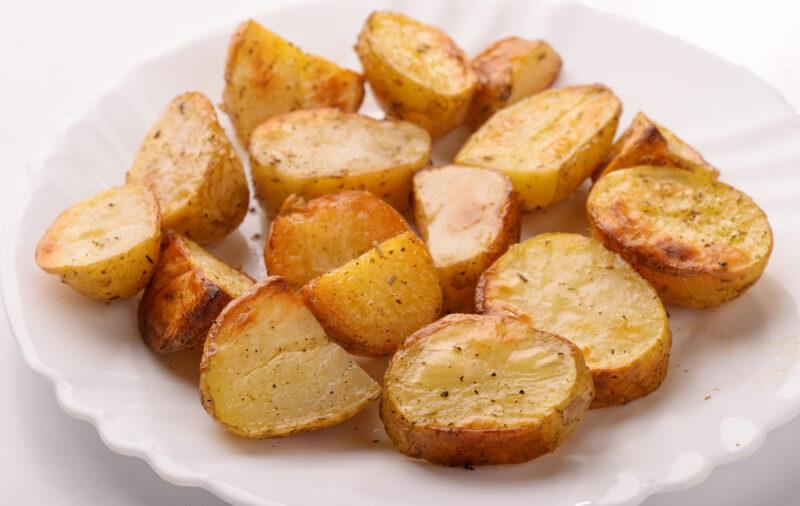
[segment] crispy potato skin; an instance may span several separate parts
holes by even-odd
[[[766,266],[773,247],[772,232],[765,213],[745,194],[725,184],[681,169],[642,166],[618,170],[603,177],[594,186],[587,201],[587,211],[592,234],[612,250],[618,253],[635,267],[640,274],[652,284],[665,302],[692,308],[714,307],[741,295],[758,280]]]
[[[416,123],[426,129],[434,139],[439,137],[461,124],[465,117],[477,84],[477,79],[464,53],[451,38],[440,30],[397,13],[387,12],[374,12],[367,20],[358,38],[356,50],[364,69],[364,74],[382,108],[388,115]]]
[[[279,275],[298,289],[313,279],[354,259],[381,242],[411,229],[403,217],[391,206],[368,192],[360,191],[351,191],[323,196],[307,202],[299,196],[290,196],[284,203],[279,214],[270,226],[269,237],[265,244],[264,255],[266,267],[270,275]]]
[[[352,112],[358,110],[364,97],[363,77],[357,73],[343,68],[321,57],[304,53],[297,47],[252,20],[248,20],[240,25],[231,38],[225,69],[224,109],[229,116],[243,145],[248,146],[251,133],[259,124],[273,116],[294,110],[333,107]]]
[[[471,128],[476,129],[488,119],[495,112],[528,96],[542,91],[550,87],[556,79],[562,67],[562,61],[559,55],[546,41],[540,40],[529,41],[518,37],[509,37],[497,41],[485,49],[472,60],[471,65],[478,79],[478,84],[466,122]]]

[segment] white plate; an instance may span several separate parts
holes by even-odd
[[[37,240],[60,209],[104,187],[119,184],[146,129],[172,96],[196,88],[216,99],[221,95],[224,56],[232,25],[137,65],[85,111],[67,123],[56,140],[31,162],[7,215],[2,242],[2,290],[12,327],[30,367],[53,381],[59,401],[69,414],[91,422],[111,449],[146,459],[163,478],[177,484],[201,486],[234,503],[297,504],[635,504],[654,492],[685,488],[702,481],[715,466],[755,452],[768,432],[800,413],[800,319],[796,297],[800,296],[798,229],[800,119],[775,91],[754,76],[696,48],[633,23],[581,5],[486,0],[481,2],[348,0],[334,3],[296,3],[267,11],[256,19],[307,49],[358,69],[351,45],[370,10],[391,7],[442,27],[472,54],[495,39],[511,34],[549,40],[564,57],[565,67],[558,84],[601,82],[613,87],[625,105],[622,127],[641,109],[694,143],[722,172],[722,179],[750,193],[768,213],[776,236],[776,248],[763,279],[743,297],[714,311],[671,310],[674,344],[669,375],[658,392],[625,406],[592,411],[576,435],[555,453],[524,465],[481,468],[475,471],[440,467],[404,458],[390,447],[373,406],[351,421],[323,431],[279,440],[249,441],[227,435],[203,413],[196,389],[196,356],[157,357],[142,344],[134,321],[136,301],[105,306],[83,298],[34,267],[33,254]],[[260,252],[264,223],[260,212],[249,214],[243,228],[214,249],[220,256],[255,275],[263,275]],[[526,234],[549,229],[585,230],[580,192],[555,209],[526,217]],[[465,133],[459,130],[437,146],[437,161],[446,161]],[[379,115],[371,98],[363,110]]]

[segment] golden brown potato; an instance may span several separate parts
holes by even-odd
[[[611,145],[621,112],[621,102],[609,89],[601,85],[588,85],[551,89],[524,99],[495,113],[485,124],[468,139],[455,158],[456,164],[498,169],[509,176],[516,190],[523,199],[526,210],[548,206],[565,198],[585,180],[604,159]]]
[[[250,146],[251,170],[257,195],[269,211],[276,212],[288,196],[293,193],[308,198],[349,190],[365,190],[385,200],[402,212],[410,206],[411,179],[415,171],[429,163],[431,144],[430,137],[425,130],[407,122],[392,120],[379,121],[362,115],[347,113],[334,109],[320,109],[288,113],[264,122],[253,133]]]
[[[718,170],[706,162],[700,154],[693,148],[680,139],[671,131],[647,117],[640,111],[634,118],[630,125],[613,145],[604,165],[594,176],[595,180],[610,172],[623,168],[642,165],[659,166],[666,166],[684,169],[702,176],[716,179],[719,174]]]
[[[413,122],[425,128],[433,138],[440,137],[463,122],[475,90],[477,81],[464,53],[453,40],[440,30],[398,13],[388,12],[374,12],[368,19],[358,38],[356,49],[364,70],[364,74],[381,106],[388,115]]]
[[[562,61],[559,55],[545,40],[527,40],[517,37],[508,37],[495,42],[479,54],[472,60],[471,65],[478,79],[478,86],[472,101],[466,123],[473,128],[477,128],[487,120],[495,112],[524,98],[549,88],[556,79],[562,66]]]
[[[341,193],[322,196],[307,202],[300,197],[290,196],[285,202],[278,217],[271,224],[269,236],[264,249],[265,264],[270,275],[280,275],[296,288],[300,288],[312,279],[341,266],[364,253],[378,243],[411,229],[404,218],[388,204],[367,192],[359,191],[350,191]]]
[[[642,166],[615,171],[601,178],[593,187],[586,203],[592,233],[608,247],[630,262],[655,288],[664,301],[686,307],[699,308],[712,307],[739,296],[758,280],[766,266],[773,246],[772,232],[765,213],[745,194],[725,184],[681,169]]]
[[[161,232],[158,202],[152,192],[139,185],[126,185],[105,190],[75,204],[61,213],[50,226],[37,245],[35,257],[37,265],[46,272],[60,276],[62,281],[87,297],[102,301],[129,298],[144,288],[153,272],[160,253]]]
[[[252,20],[248,20],[238,27],[230,42],[225,70],[224,109],[229,116],[243,145],[248,146],[251,133],[259,124],[273,116],[294,110],[333,107],[352,112],[358,110],[364,97],[363,77],[357,73],[343,68],[321,57],[305,53],[296,46]]]
[[[172,229],[202,243],[208,243],[220,239],[237,228],[244,218],[248,207],[249,192],[242,164],[220,124],[210,101],[198,91],[180,95],[171,101],[161,116],[150,129],[140,147],[125,181],[142,185],[152,189],[159,201],[163,230]]]
[[[512,244],[518,241],[520,233],[521,203],[507,176],[497,171],[452,165],[418,171],[414,177],[414,208],[416,223],[428,247],[437,269],[442,287],[444,312],[472,312],[474,308],[474,288],[481,274]]]
[[[426,246],[410,231],[387,240],[350,262],[313,280],[301,289],[302,298],[330,337],[352,353],[370,356],[387,355],[393,353],[402,340],[423,326],[435,320],[441,312],[442,296],[437,274]]]
[[[162,353],[194,348],[203,344],[207,333],[215,318],[228,303],[239,296],[255,282],[249,277],[224,263],[187,238],[168,230],[162,245],[162,252],[154,273],[137,309],[140,333],[147,344],[154,350]]]
[[[592,408],[625,403],[648,394],[658,388],[667,372],[671,345],[671,334],[665,310],[654,289],[620,256],[606,249],[599,242],[580,235],[563,233],[545,233],[514,246],[483,274],[477,289],[477,307],[487,313],[521,313],[527,316],[537,329],[564,337],[579,347],[594,378],[595,395]]]
[[[206,341],[201,365],[200,392],[203,406],[212,418],[232,433],[249,438],[279,437],[326,427],[347,420],[380,395],[380,386],[339,346],[329,341],[322,329],[297,295],[281,277],[270,277],[253,286],[243,295],[228,305],[216,320]]]
[[[388,435],[398,450],[409,456],[447,465],[505,464],[523,462],[554,450],[574,432],[590,405],[593,395],[592,377],[579,350],[565,339],[535,330],[526,322],[514,317],[453,314],[423,328],[407,339],[391,360],[385,378],[380,413]]]

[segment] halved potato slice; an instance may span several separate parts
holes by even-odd
[[[387,240],[348,263],[313,280],[301,289],[303,299],[330,337],[352,353],[370,356],[387,355],[393,353],[402,340],[423,326],[435,320],[441,312],[442,296],[437,274],[426,246],[410,231]]]
[[[50,226],[37,245],[35,256],[37,265],[48,273],[59,275],[64,282],[85,296],[102,301],[129,298],[144,288],[153,272],[160,253],[161,232],[158,202],[154,194],[146,188],[136,185],[124,185],[105,190],[75,204],[61,213]]]
[[[364,96],[363,77],[357,73],[339,66],[322,57],[305,53],[296,46],[251,19],[242,23],[233,35],[229,45],[225,71],[224,109],[232,121],[240,141],[244,146],[248,146],[251,133],[259,124],[273,116],[294,110],[333,107],[348,111],[358,111]]]
[[[250,277],[229,266],[206,251],[196,243],[172,231],[168,231],[162,245],[162,252],[154,273],[138,307],[139,328],[144,341],[154,350],[162,353],[194,348],[202,344],[213,321],[226,305],[246,291],[254,282]]]
[[[766,215],[749,196],[723,183],[681,169],[643,166],[615,171],[599,179],[590,192],[587,203],[588,216],[592,233],[608,247],[623,256],[653,285],[664,301],[687,307],[702,308],[712,307],[739,296],[758,280],[766,266],[773,246],[772,232]]]
[[[142,143],[126,178],[126,182],[140,184],[151,189],[159,200],[163,228],[174,230],[202,243],[208,243],[220,239],[237,228],[244,218],[248,208],[249,192],[242,164],[219,122],[212,104],[201,92],[191,92],[180,95],[171,101],[161,116],[151,128]]]
[[[449,36],[438,29],[395,12],[374,12],[368,19],[358,38],[356,50],[363,66],[365,75],[380,105],[388,115],[413,122],[423,127],[436,139],[463,122],[478,81],[464,53]]]
[[[609,89],[601,85],[587,85],[553,89],[531,96],[495,113],[486,123],[468,139],[454,159],[457,164],[497,169],[507,174],[524,202],[526,210],[548,206],[565,198],[589,176],[604,159],[611,145],[621,112],[621,102]]]
[[[665,310],[654,289],[620,256],[606,249],[598,242],[580,235],[563,233],[545,233],[514,246],[485,272],[478,285],[477,306],[486,313],[519,312],[529,316],[534,327],[566,338],[580,348],[593,375],[596,392],[592,408],[625,403],[654,391],[661,383],[667,372],[671,343],[671,334]]]
[[[256,192],[262,203],[271,211],[277,211],[285,199],[292,193],[308,198],[349,190],[365,190],[385,200],[401,211],[409,208],[412,176],[415,171],[429,163],[431,140],[426,131],[408,122],[388,120],[380,121],[362,115],[347,113],[334,109],[320,109],[308,111],[299,111],[279,116],[265,122],[253,132],[250,147],[251,169]]]
[[[421,329],[406,340],[391,360],[385,378],[380,413],[389,437],[398,449],[406,455],[448,465],[502,464],[523,462],[552,451],[573,433],[589,407],[593,394],[592,377],[579,350],[565,339],[535,330],[526,322],[514,317],[453,314]]]
[[[212,418],[232,433],[249,438],[279,437],[330,426],[350,418],[380,394],[380,386],[340,347],[327,339],[322,329],[297,295],[285,281],[278,277],[270,277],[253,286],[243,295],[228,305],[215,322],[206,341],[201,365],[200,390],[203,406]]]
[[[271,224],[269,237],[265,245],[264,256],[268,272],[272,275],[280,275],[298,289],[311,280],[354,259],[384,240],[391,238],[410,229],[404,218],[387,203],[367,192],[361,191],[350,191],[341,193],[322,196],[307,202],[299,196],[291,196],[284,202],[279,215]]]
[[[521,204],[507,176],[494,170],[449,165],[420,171],[414,175],[414,207],[416,223],[427,245],[439,274],[444,300],[444,312],[472,312],[474,308],[474,289],[480,275],[512,244],[519,240],[521,212]]]

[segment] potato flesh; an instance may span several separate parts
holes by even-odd
[[[243,293],[253,284],[253,280],[246,275],[228,265],[209,253],[196,243],[187,238],[183,238],[186,246],[191,253],[192,257],[192,261],[196,263],[198,268],[217,285],[223,289],[231,298],[235,298],[239,296]]]

